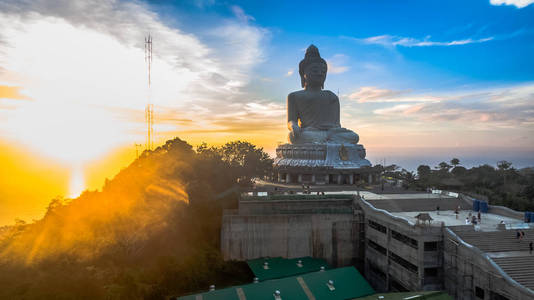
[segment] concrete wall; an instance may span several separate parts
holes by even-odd
[[[484,290],[484,300],[497,299],[497,295],[505,297],[511,300],[519,300],[534,299],[534,292],[517,283],[503,271],[479,249],[464,242],[451,230],[447,228],[444,231],[444,268],[446,275],[444,279],[446,291],[456,299],[482,299],[475,297],[475,291],[477,287]]]
[[[278,256],[290,258],[308,256],[325,259],[333,266],[344,266],[353,264],[363,260],[363,250],[360,244],[360,238],[362,234],[361,221],[361,214],[354,208],[352,200],[345,200],[339,201],[328,199],[323,201],[290,200],[240,201],[239,210],[225,211],[222,222],[221,239],[221,249],[224,259],[246,260],[269,256],[274,257]]]

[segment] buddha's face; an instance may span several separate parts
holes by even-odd
[[[304,73],[305,87],[322,87],[326,78],[327,70],[326,66],[322,63],[311,63],[306,69]]]

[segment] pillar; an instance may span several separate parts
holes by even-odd
[[[278,182],[282,182],[283,179],[282,176],[283,178],[282,173],[278,172]]]
[[[302,183],[302,174],[298,174],[298,183]]]
[[[342,176],[343,175],[339,174],[337,176],[337,184],[342,184]]]
[[[286,173],[286,183],[290,183],[291,178],[290,173]]]
[[[372,178],[373,180],[372,176],[371,172],[368,176],[368,183],[370,184],[374,183],[373,182]]]
[[[315,174],[312,174],[311,180],[312,184],[315,184],[316,182],[316,178]]]
[[[352,185],[354,184],[354,174],[350,174],[349,177],[349,184]]]

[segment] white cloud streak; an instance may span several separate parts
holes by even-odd
[[[359,103],[375,103],[398,102],[434,102],[444,100],[444,97],[439,97],[428,95],[411,95],[411,90],[398,91],[387,89],[383,89],[375,87],[369,86],[359,87],[359,90],[347,95],[342,95],[346,97],[351,100],[357,101]]]
[[[490,0],[490,4],[498,6],[503,5],[512,5],[517,7],[518,8],[523,8],[533,3],[534,3],[534,0]]]
[[[366,44],[372,44],[381,45],[387,47],[393,47],[397,46],[408,47],[420,47],[443,46],[454,46],[488,42],[494,39],[494,37],[488,37],[476,39],[470,38],[463,39],[459,40],[445,41],[432,41],[430,36],[428,36],[423,39],[419,39],[410,37],[406,37],[387,35],[381,35],[360,39],[356,39]]]

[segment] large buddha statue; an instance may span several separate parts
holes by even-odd
[[[289,135],[289,143],[296,144],[319,143],[354,144],[358,143],[359,137],[355,132],[341,127],[340,122],[340,105],[338,97],[332,92],[328,90],[323,90],[327,72],[327,64],[325,60],[321,58],[317,47],[311,44],[306,51],[305,58],[299,63],[299,73],[301,77],[301,85],[305,89],[290,93],[287,98],[287,111]]]

